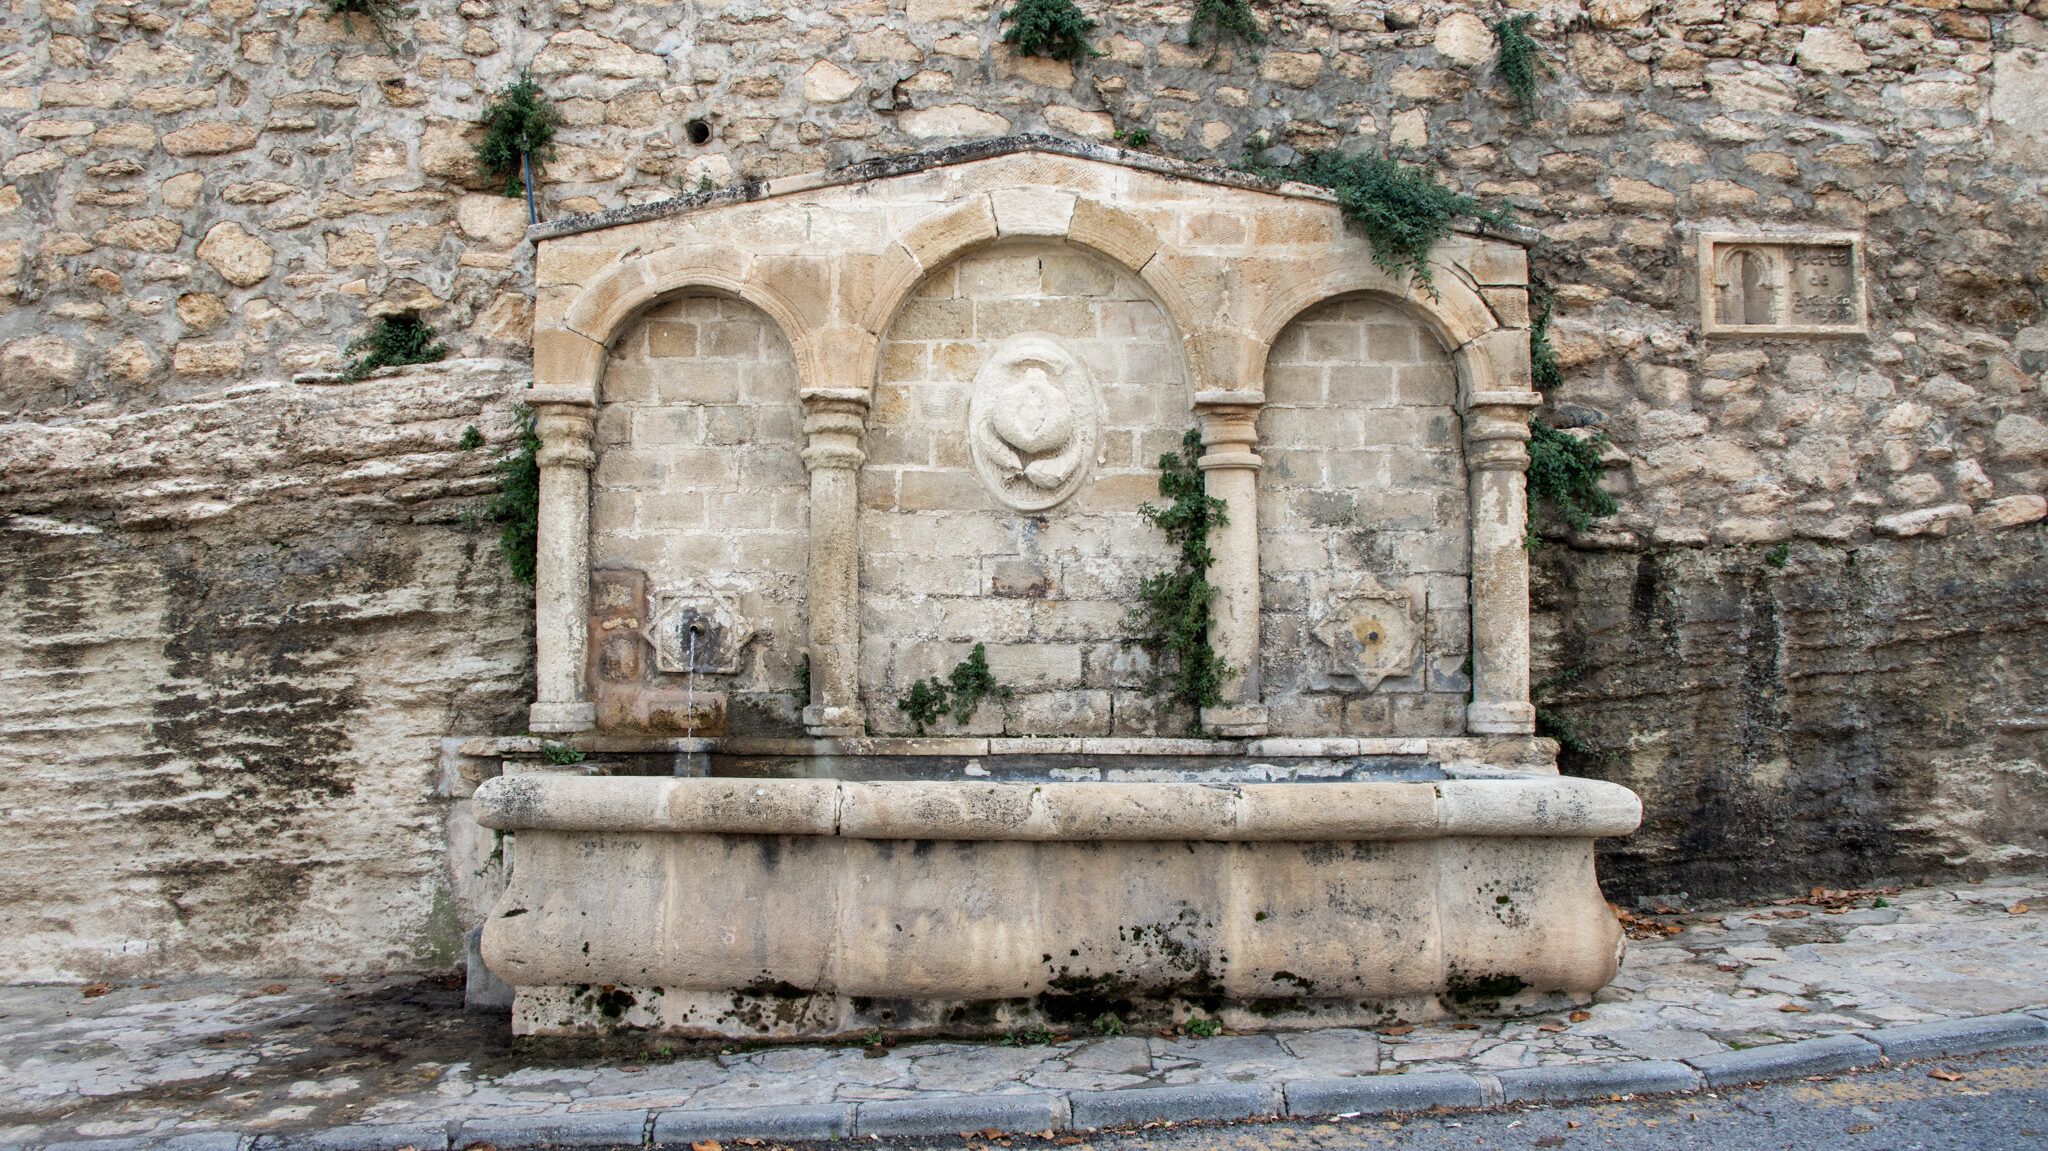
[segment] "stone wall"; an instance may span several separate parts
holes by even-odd
[[[1564,380],[1546,414],[1555,423],[1608,430],[1619,516],[1540,554],[1539,570],[1578,585],[1543,639],[1552,668],[1589,660],[1594,670],[1555,696],[1604,749],[1684,732],[1627,759],[1654,821],[1608,864],[1620,885],[1661,890],[1736,885],[1768,837],[1771,883],[1827,882],[1891,867],[2014,863],[2041,851],[2032,721],[1984,702],[2031,668],[2038,617],[2009,599],[2048,489],[2043,182],[2048,154],[2048,9],[2041,0],[1844,4],[1831,0],[1594,0],[1530,10],[1549,64],[1534,118],[1518,119],[1494,83],[1478,4],[1275,3],[1265,48],[1187,46],[1188,7],[1089,4],[1102,54],[1076,65],[1015,58],[999,43],[998,6],[951,0],[776,6],[741,0],[662,8],[597,1],[429,0],[370,22],[311,3],[249,0],[16,0],[0,19],[0,412],[0,514],[6,515],[8,738],[5,925],[30,957],[11,973],[398,965],[438,956],[432,740],[521,726],[531,602],[457,512],[490,486],[484,458],[450,446],[469,421],[502,443],[509,401],[446,396],[432,374],[341,389],[274,383],[338,363],[374,313],[417,311],[462,354],[525,358],[535,294],[523,206],[473,169],[474,124],[488,95],[529,67],[568,119],[538,199],[545,218],[1015,131],[1098,139],[1143,127],[1156,151],[1230,164],[1256,135],[1280,148],[1406,146],[1544,233],[1533,266],[1555,289]],[[1822,340],[1701,337],[1693,236],[1702,228],[1859,230],[1869,262],[1870,335]],[[1714,642],[1770,613],[1836,645],[1824,707],[1770,647]],[[224,480],[207,444],[269,443]],[[1914,655],[1913,671],[1855,653],[1857,636]],[[1788,739],[1767,721],[1783,705],[1818,733]],[[1966,690],[1970,707],[1936,712],[1925,701]],[[1911,627],[1829,615],[1891,611]],[[1778,543],[1791,544],[1785,569],[1756,565]]]
[[[592,476],[592,566],[645,572],[651,592],[732,593],[736,607],[764,633],[743,649],[736,676],[703,677],[705,689],[731,692],[737,729],[786,730],[796,723],[794,696],[807,632],[803,578],[808,546],[808,481],[799,453],[802,416],[795,363],[789,342],[766,316],[740,301],[698,297],[674,300],[649,311],[613,345],[604,376],[604,400],[596,432],[597,465]],[[642,668],[631,680],[689,690],[685,677]],[[644,651],[635,640],[627,648],[638,663]]]
[[[1882,542],[1855,550],[1800,543],[1776,566],[1762,549],[1726,548],[1608,552],[1544,549],[1532,597],[1544,675],[1556,684],[1542,702],[1574,727],[1588,749],[1562,756],[1564,771],[1622,782],[1645,799],[1645,824],[1633,837],[1604,844],[1603,881],[1611,894],[1753,895],[1939,874],[2037,866],[2048,851],[2048,725],[2048,531],[2037,525],[1956,539]]]
[[[913,727],[895,704],[918,678],[945,675],[981,641],[994,675],[1017,693],[1008,708],[984,707],[963,730],[983,734],[1144,735],[1178,732],[1144,693],[1150,668],[1129,638],[1126,603],[1137,581],[1173,562],[1164,537],[1135,512],[1140,501],[1157,499],[1157,461],[1191,424],[1189,390],[1175,333],[1142,284],[1092,253],[1064,244],[1027,242],[996,246],[941,269],[919,286],[886,333],[861,480],[862,695],[871,731],[908,733]],[[1080,464],[1093,476],[1056,514],[1026,515],[998,504],[976,475],[964,429],[979,369],[1003,340],[1034,331],[1057,337],[1083,359],[1100,407],[1095,451]]]
[[[450,733],[517,730],[530,693],[531,593],[509,577],[492,528],[466,526],[460,514],[496,485],[490,463],[513,431],[514,373],[507,364],[473,361],[346,386],[275,385],[122,417],[0,427],[0,490],[12,515],[0,533],[0,675],[9,702],[0,723],[0,926],[8,940],[0,977],[11,980],[182,973],[250,974],[415,970],[460,960],[463,933],[482,908],[463,906],[482,859],[450,863],[442,747]],[[488,446],[460,446],[472,426]]]
[[[1304,313],[1279,335],[1269,356],[1260,421],[1259,541],[1262,582],[1262,695],[1271,707],[1275,731],[1301,735],[1421,735],[1462,733],[1470,694],[1469,539],[1465,461],[1455,400],[1457,381],[1449,359],[1426,330],[1393,305],[1361,297],[1333,300]],[[1326,606],[1361,584],[1405,594],[1424,641],[1396,675],[1372,685],[1337,680]]]

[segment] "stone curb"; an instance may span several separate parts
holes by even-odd
[[[1841,1071],[1877,1062],[1884,1055],[1878,1045],[1852,1033],[1687,1058],[1684,1062],[1700,1070],[1709,1086],[1718,1087]]]
[[[1680,1093],[1700,1088],[1701,1075],[1683,1063],[1664,1061],[1630,1061],[1626,1062],[1560,1065],[1496,1072],[1503,1091],[1503,1102],[1559,1102],[1609,1097],[1613,1095]]]
[[[1292,1081],[1283,1085],[1287,1115],[1294,1117],[1352,1113],[1377,1114],[1422,1111],[1438,1106],[1466,1109],[1486,1106],[1486,1092],[1475,1076],[1462,1072],[1430,1072],[1398,1075]]]
[[[648,1146],[671,1149],[710,1139],[826,1140],[862,1136],[943,1136],[968,1131],[1040,1132],[1185,1121],[1417,1112],[1434,1108],[1473,1109],[1515,1102],[1563,1102],[1623,1095],[1681,1093],[1849,1070],[1892,1058],[1906,1060],[2048,1044],[2048,1010],[1899,1026],[1687,1058],[1681,1062],[1642,1060],[1518,1069],[1478,1075],[1453,1071],[1299,1080],[1270,1084],[1219,1083],[1176,1087],[905,1099],[829,1105],[622,1112],[469,1120],[444,1124],[357,1124],[294,1134],[254,1134],[219,1131],[0,1146],[0,1151],[392,1151],[409,1145],[424,1151],[449,1151],[482,1140],[508,1150],[545,1146]]]
[[[285,1135],[257,1135],[252,1142],[248,1151],[400,1151],[407,1146],[425,1149],[447,1141],[458,1122],[432,1123],[354,1124],[317,1131]]]
[[[1236,1120],[1282,1114],[1281,1091],[1258,1084],[1228,1082],[1171,1087],[1075,1092],[1070,1094],[1072,1125],[1075,1129],[1092,1129],[1159,1121]]]
[[[827,1140],[851,1137],[854,1129],[854,1105],[832,1104],[713,1110],[669,1110],[656,1113],[651,1140],[654,1147],[679,1147],[708,1140],[729,1141],[745,1138],[758,1138],[776,1141]]]
[[[1871,1034],[1869,1038],[1880,1047],[1887,1058],[1897,1060],[1958,1055],[2000,1047],[2048,1043],[2048,1022],[2024,1013],[2009,1014],[1885,1028]]]
[[[992,1129],[1029,1132],[1067,1129],[1068,1099],[1061,1093],[1035,1093],[1031,1094],[966,1096],[862,1102],[856,1106],[853,1135],[893,1135],[926,1136]]]

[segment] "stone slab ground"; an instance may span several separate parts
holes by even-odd
[[[1149,1122],[1408,1110],[1670,1091],[1819,1074],[1878,1063],[2048,1042],[2048,876],[1905,891],[1838,910],[1809,905],[1718,908],[1644,917],[1620,978],[1584,1013],[1370,1031],[1346,1029],[1258,1035],[1020,1037],[1016,1045],[930,1041],[885,1048],[674,1043],[633,1036],[584,1041],[512,1040],[501,1018],[463,1013],[455,982],[285,979],[272,983],[185,980],[158,985],[18,986],[0,990],[0,1147],[239,1149],[599,1145],[751,1138],[781,1141],[887,1134],[1068,1130]]]

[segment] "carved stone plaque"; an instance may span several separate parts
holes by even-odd
[[[1333,597],[1325,617],[1313,627],[1313,635],[1330,650],[1334,674],[1326,685],[1337,690],[1374,691],[1384,679],[1406,677],[1414,672],[1420,653],[1422,629],[1417,610],[1417,597],[1407,591],[1371,587]]]
[[[1797,235],[1709,233],[1699,239],[1703,331],[1709,335],[1859,335],[1868,332],[1861,238],[1853,233],[1816,233]]]
[[[1041,511],[1069,498],[1085,480],[1095,460],[1100,432],[1099,398],[1083,362],[1055,336],[1025,332],[1001,342],[976,376],[969,408],[969,449],[977,475],[999,502],[1019,511]]]
[[[657,591],[651,597],[651,610],[646,635],[655,652],[656,668],[666,673],[737,674],[741,669],[741,652],[759,633],[740,612],[735,595],[725,591],[683,587]]]

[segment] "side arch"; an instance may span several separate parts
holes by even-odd
[[[1291,322],[1322,302],[1346,295],[1365,295],[1391,303],[1419,322],[1452,358],[1460,378],[1460,408],[1466,406],[1472,393],[1502,389],[1504,383],[1513,390],[1528,390],[1526,356],[1520,367],[1497,362],[1490,334],[1503,332],[1487,302],[1450,267],[1439,260],[1433,264],[1438,297],[1433,299],[1367,261],[1318,260],[1318,266],[1269,300],[1254,324],[1255,349],[1247,378],[1262,387],[1272,343]]]
[[[536,356],[537,383],[564,389],[590,403],[600,402],[605,359],[613,342],[641,315],[662,302],[685,295],[706,294],[738,299],[758,309],[775,324],[792,347],[802,390],[811,390],[823,376],[820,363],[825,325],[757,274],[755,258],[738,248],[718,246],[665,249],[629,258],[606,270],[575,296],[556,331],[578,342],[565,357]]]

